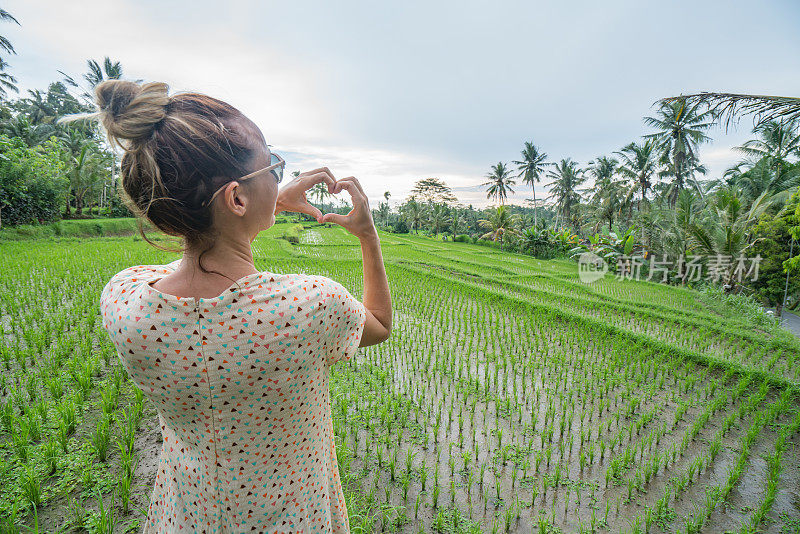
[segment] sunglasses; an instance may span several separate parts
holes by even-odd
[[[280,156],[273,152],[271,154],[269,166],[239,178],[234,181],[241,181],[249,179],[255,176],[268,171],[272,173],[277,183],[281,182],[283,178],[283,174],[286,161]],[[206,201],[201,204],[203,206],[209,205],[227,184],[224,184]]]

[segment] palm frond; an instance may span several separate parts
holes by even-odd
[[[753,115],[754,126],[770,120],[781,120],[792,121],[800,118],[800,98],[796,97],[709,92],[702,92],[693,94],[669,97],[658,100],[658,104],[669,103],[684,100],[688,103],[696,105],[703,104],[716,114],[724,124],[727,131],[731,125],[736,124],[742,115]]]

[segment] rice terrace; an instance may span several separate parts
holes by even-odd
[[[610,274],[594,284],[581,284],[574,260],[543,260],[472,244],[381,232],[381,242],[394,303],[394,333],[387,343],[359,349],[357,357],[332,367],[330,382],[337,456],[353,532],[747,532],[758,526],[769,532],[796,532],[799,527],[800,430],[800,342],[785,330],[756,322],[738,309],[707,301],[701,292],[643,281],[618,280]],[[134,236],[0,241],[0,394],[0,532],[16,532],[14,525],[34,526],[32,502],[40,525],[52,532],[80,522],[92,531],[135,531],[145,514],[161,446],[157,413],[130,382],[99,320],[97,304],[102,285],[115,273],[133,264],[164,264],[177,259]],[[362,284],[358,240],[336,225],[281,222],[253,242],[255,265],[265,271],[321,274],[339,280],[357,297]],[[291,231],[297,244],[283,238]]]

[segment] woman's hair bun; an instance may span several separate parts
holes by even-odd
[[[135,141],[144,141],[151,136],[156,125],[167,116],[167,107],[172,100],[168,95],[168,85],[161,82],[153,82],[142,84],[131,81],[111,79],[100,82],[95,89],[95,102],[98,108],[97,116],[108,135],[109,141],[127,149],[120,141],[124,140]]]

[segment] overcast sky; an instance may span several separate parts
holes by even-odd
[[[518,159],[525,140],[533,141],[554,161],[569,156],[584,165],[597,156],[610,153],[650,132],[641,118],[655,113],[652,103],[660,97],[705,90],[800,96],[800,3],[795,1],[607,0],[600,2],[493,1],[309,2],[102,0],[7,0],[3,5],[22,25],[4,22],[0,34],[9,37],[18,54],[6,58],[21,90],[44,88],[64,70],[77,79],[86,71],[86,59],[109,57],[122,63],[126,78],[165,81],[173,91],[198,90],[232,103],[260,126],[269,144],[288,159],[287,171],[328,165],[336,177],[355,175],[363,184],[374,208],[388,189],[393,205],[403,200],[417,179],[439,176],[452,186],[462,204],[488,205],[482,182],[491,165]],[[741,158],[730,149],[749,138],[752,122],[745,118],[734,131],[712,130],[713,142],[702,147],[701,158],[714,178]],[[532,195],[528,186],[518,185],[509,200],[521,204]],[[539,184],[536,198],[547,195],[545,184]]]

